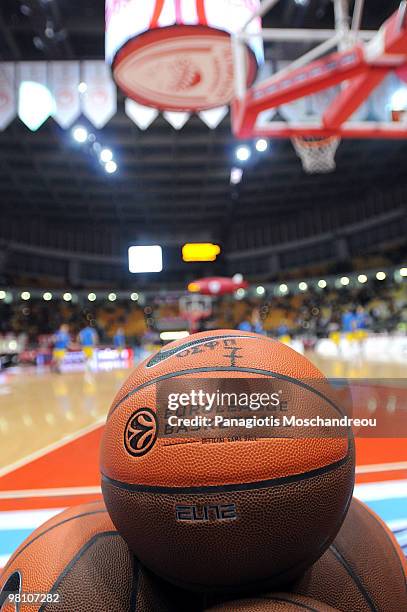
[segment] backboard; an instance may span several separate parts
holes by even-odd
[[[250,88],[246,88],[241,44],[250,36],[244,27],[233,39],[235,75],[235,100],[232,107],[232,122],[234,134],[241,138],[290,138],[309,149],[308,142],[329,140],[332,149],[338,148],[341,138],[377,138],[400,139],[407,138],[407,3],[403,1],[398,9],[382,26],[378,32],[360,30],[364,1],[356,0],[352,16],[348,0],[332,0],[335,8],[335,21],[332,30],[298,29],[262,29],[262,35],[265,45],[278,41],[286,43],[284,49],[291,43],[308,45],[312,48],[294,61],[274,60],[266,79],[259,80]],[[263,0],[258,16],[264,16],[279,0]]]

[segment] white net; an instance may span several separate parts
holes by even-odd
[[[335,170],[336,166],[335,157],[338,147],[341,141],[340,137],[314,137],[293,137],[291,140],[297,154],[301,159],[304,171],[309,174],[320,174],[329,173]]]
[[[190,295],[182,296],[179,301],[179,309],[181,316],[191,323],[195,322],[210,315],[212,310],[212,299],[208,296],[197,294]]]

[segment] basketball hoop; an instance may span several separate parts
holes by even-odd
[[[190,331],[195,331],[196,328],[199,321],[209,316],[212,311],[212,301],[210,296],[196,294],[192,294],[181,297],[179,301],[179,311],[181,316],[189,323]]]
[[[309,174],[320,174],[329,173],[335,170],[336,166],[335,157],[336,152],[341,141],[341,137],[323,137],[307,136],[305,137],[295,137],[291,138],[292,143],[298,156],[300,157],[304,171]]]

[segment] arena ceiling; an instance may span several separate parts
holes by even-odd
[[[236,187],[230,187],[230,170],[233,165],[236,141],[232,135],[229,116],[216,130],[209,130],[198,117],[193,117],[181,131],[176,131],[160,116],[146,132],[141,131],[125,116],[122,96],[119,100],[119,111],[103,131],[103,143],[114,150],[120,169],[116,175],[108,176],[88,154],[73,144],[69,131],[63,131],[51,119],[36,133],[32,133],[16,119],[0,136],[0,198],[3,222],[9,217],[28,218],[34,216],[41,219],[77,223],[131,224],[147,234],[161,228],[171,231],[206,227],[220,237],[227,234],[233,224],[241,224],[251,219],[276,219],[283,214],[296,213],[311,207],[332,207],[358,200],[373,191],[379,193],[407,183],[404,160],[407,154],[407,141],[349,141],[342,143],[337,159],[338,170],[332,175],[311,177],[304,174],[290,143],[286,141],[274,141],[262,157],[254,156],[246,166],[242,183]],[[104,2],[100,0],[2,0],[0,7],[0,61],[74,59],[102,59],[104,55]],[[310,27],[328,28],[333,26],[333,8],[330,0],[309,0],[308,4],[283,0],[271,11],[264,22],[269,27]],[[366,4],[363,29],[376,29],[398,6],[398,1],[369,0]],[[288,50],[276,44],[267,49],[268,58],[284,55]],[[51,24],[53,36],[47,37],[45,31]],[[307,50],[291,48],[291,53]]]

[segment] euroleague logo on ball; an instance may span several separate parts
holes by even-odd
[[[139,457],[144,455],[151,450],[156,441],[158,433],[158,426],[156,414],[150,408],[141,408],[132,414],[127,422],[124,434],[124,444],[126,449],[129,454],[135,457]]]

